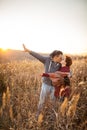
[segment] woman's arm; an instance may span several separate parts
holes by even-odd
[[[44,77],[55,78],[60,77],[60,75],[55,73],[44,73],[40,76]]]
[[[43,77],[56,78],[62,76],[62,77],[69,76],[70,73],[68,72],[63,72],[57,71],[54,73],[43,73],[42,75]]]
[[[54,73],[59,74],[63,76],[67,76],[71,73],[69,72],[65,72],[57,71]]]

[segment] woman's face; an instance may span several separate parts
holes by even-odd
[[[61,62],[62,66],[66,66],[66,57],[64,55],[63,58]]]

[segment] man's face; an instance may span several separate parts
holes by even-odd
[[[60,63],[62,61],[63,57],[63,55],[61,54],[59,55],[54,56],[53,61],[55,62],[59,62]]]

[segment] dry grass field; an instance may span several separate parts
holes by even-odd
[[[86,59],[82,58],[83,59],[79,59],[73,60],[73,64],[71,68],[72,70],[73,75],[71,79],[71,84],[72,92],[70,98],[67,100],[66,98],[62,104],[58,101],[56,103],[56,110],[53,109],[50,100],[46,103],[44,110],[42,113],[44,115],[40,115],[39,118],[38,123],[35,118],[35,114],[36,114],[39,97],[41,86],[41,78],[40,73],[44,72],[43,65],[38,61],[31,61],[27,60],[19,61],[12,61],[14,62],[0,64],[0,130],[87,130],[87,79],[87,57]]]

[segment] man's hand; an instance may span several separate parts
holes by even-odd
[[[24,51],[26,52],[30,52],[30,50],[26,48],[24,44],[23,45]]]

